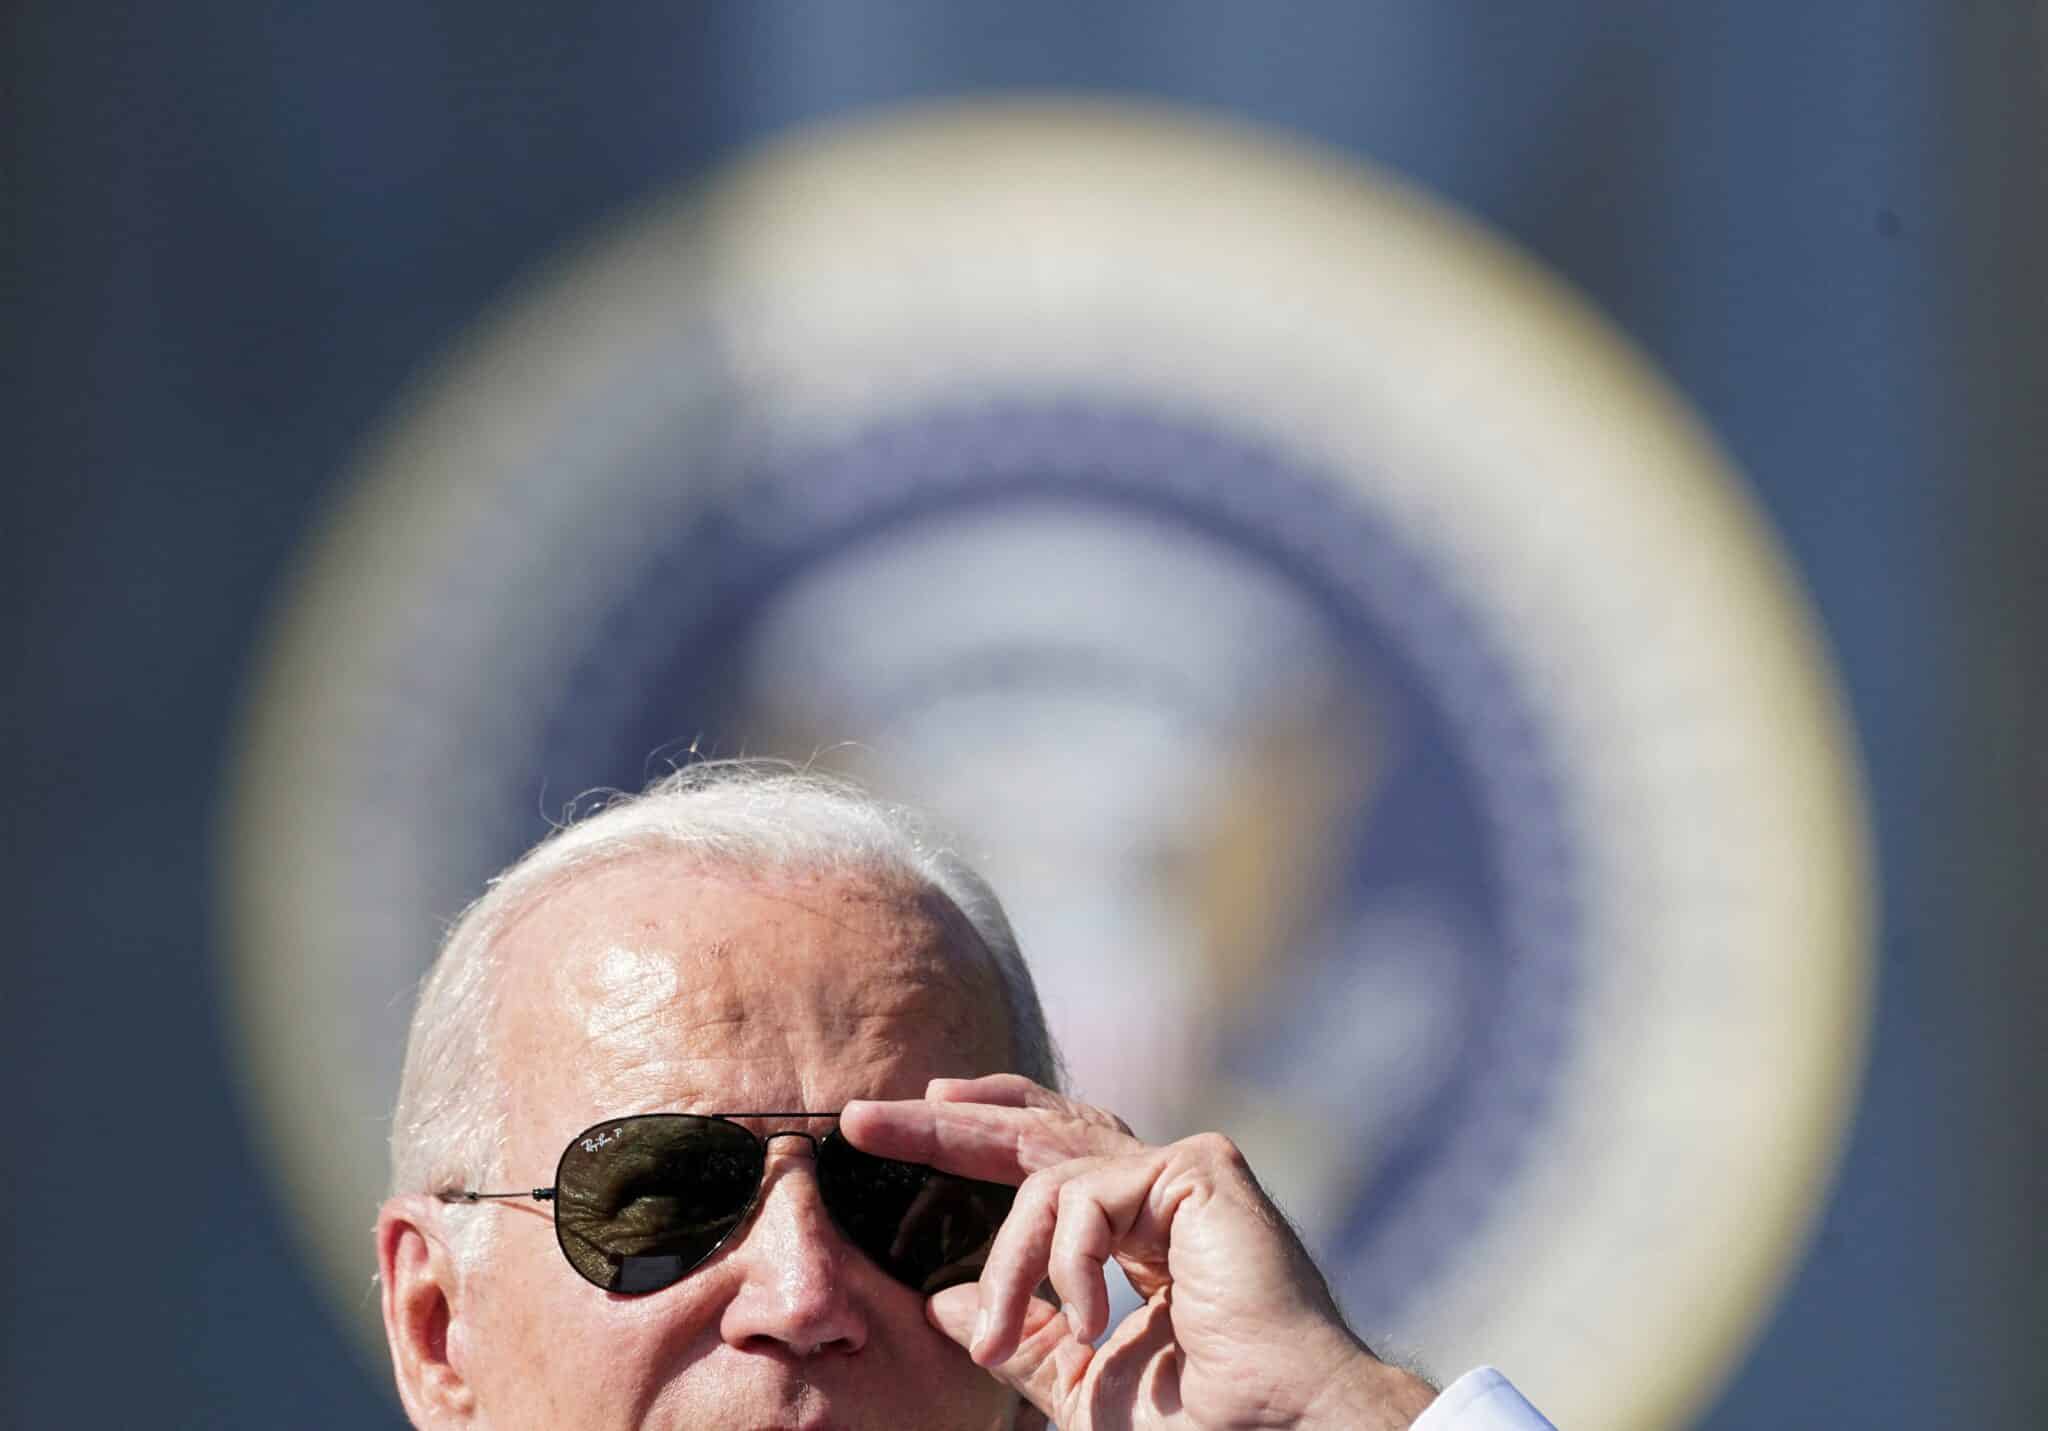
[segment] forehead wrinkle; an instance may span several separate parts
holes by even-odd
[[[885,872],[849,877],[827,872],[804,879],[752,880],[752,893],[763,902],[785,905],[862,939],[880,943],[915,928],[917,951],[937,954],[944,965],[961,970],[992,970],[992,961],[971,922],[946,894],[923,884]],[[860,921],[834,906],[850,906],[879,910],[885,915],[878,925]]]
[[[946,986],[935,980],[911,990],[885,992],[882,1008],[839,1007],[785,1020],[765,1010],[671,1022],[644,1049],[605,1048],[585,1062],[598,1100],[620,1112],[686,1111],[727,1112],[770,1105],[834,1113],[849,1097],[884,1096],[891,1068],[918,1039],[936,1033],[946,1044],[967,1044],[977,1030],[976,1014],[956,997],[926,997]]]
[[[727,870],[686,857],[671,888],[684,900],[686,884],[698,881],[734,883],[759,902],[783,905],[877,947],[890,946],[891,954],[914,952],[961,976],[957,991],[988,1000],[999,1015],[1004,1013],[1003,997],[993,960],[969,919],[946,894],[912,878],[887,871],[774,871]],[[501,946],[537,942],[568,950],[607,929],[619,929],[609,901],[591,899],[608,884],[630,880],[649,867],[676,862],[674,851],[652,850],[626,856],[586,872],[581,879],[523,907],[493,940]],[[721,937],[699,951],[676,950],[669,958],[695,953],[706,963],[736,955],[735,940]],[[632,920],[633,934],[658,937],[678,919],[673,913]],[[864,919],[852,911],[881,911],[881,919]],[[555,926],[552,939],[540,937],[548,925]]]

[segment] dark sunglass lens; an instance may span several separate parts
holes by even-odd
[[[876,1157],[860,1151],[835,1131],[819,1146],[817,1174],[825,1207],[849,1240],[898,1280],[927,1295],[978,1277],[996,1232],[1013,1201],[1015,1189],[1006,1185],[959,1178],[919,1165]]]
[[[619,1294],[647,1293],[671,1286],[712,1254],[746,1217],[762,1180],[765,1148],[746,1128],[716,1119],[689,1115],[651,1115],[617,1119],[584,1131],[563,1152],[556,1179],[556,1224],[559,1243],[570,1264],[591,1283]]]

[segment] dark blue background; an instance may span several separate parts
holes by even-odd
[[[1877,1042],[1852,1148],[1811,1257],[1708,1426],[2038,1426],[2048,1415],[2038,1338],[2043,1070],[2041,656],[2044,362],[2043,21],[2032,5],[1342,4],[737,4],[601,9],[471,1],[291,6],[14,6],[8,191],[10,542],[21,608],[5,720],[19,769],[9,817],[16,951],[7,982],[7,1424],[365,1427],[395,1420],[313,1289],[244,1128],[214,952],[213,825],[232,719],[268,603],[354,449],[421,365],[558,244],[775,130],[906,98],[1047,89],[1167,98],[1281,126],[1377,160],[1470,208],[1580,285],[1669,371],[1752,478],[1814,593],[1846,679],[1871,773],[1885,881]]]

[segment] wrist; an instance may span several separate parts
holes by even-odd
[[[1338,1365],[1295,1425],[1296,1431],[1406,1431],[1436,1397],[1437,1389],[1417,1375],[1378,1358],[1360,1344],[1354,1343],[1350,1354]]]

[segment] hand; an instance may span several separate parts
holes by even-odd
[[[935,1325],[1065,1431],[1112,1427],[1407,1427],[1435,1395],[1426,1383],[1379,1360],[1347,1330],[1320,1273],[1228,1138],[1207,1133],[1159,1148],[1143,1144],[1117,1117],[1006,1073],[972,1080],[933,1080],[922,1100],[848,1103],[839,1127],[855,1145],[878,1155],[926,1163],[958,1175],[1018,1185],[1019,1191],[977,1284],[951,1288],[929,1299],[926,1314]],[[1096,1348],[1110,1313],[1104,1266],[1113,1256],[1144,1301]],[[1063,1305],[1056,1307],[1033,1294],[1048,1279]]]

